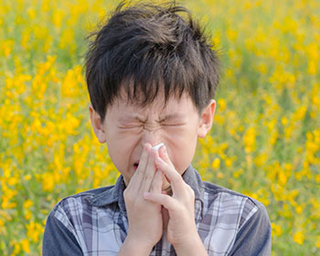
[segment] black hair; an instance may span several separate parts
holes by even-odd
[[[86,80],[92,106],[100,116],[103,123],[107,109],[120,95],[123,90],[131,102],[145,106],[150,103],[162,92],[166,102],[172,94],[181,97],[183,92],[188,93],[197,109],[201,111],[214,96],[220,77],[220,63],[217,52],[213,48],[211,42],[197,22],[193,19],[188,9],[173,2],[158,5],[144,2],[129,6],[125,1],[120,3],[106,23],[96,32],[92,33],[88,38],[94,38],[90,43],[86,56],[85,66],[86,72]]]

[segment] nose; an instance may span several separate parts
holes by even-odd
[[[150,126],[145,126],[143,129],[143,131],[141,139],[142,146],[146,143],[150,143],[152,147],[153,146],[154,146],[162,142],[163,142],[162,139],[160,126],[155,126],[157,125],[152,126],[148,125]]]

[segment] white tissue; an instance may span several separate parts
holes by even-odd
[[[164,145],[164,143],[159,143],[158,145],[151,147],[154,149],[158,151],[160,148],[160,147]]]

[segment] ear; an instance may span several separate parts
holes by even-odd
[[[101,118],[99,114],[95,111],[91,103],[89,106],[89,108],[90,118],[93,129],[94,132],[100,143],[105,143],[106,141],[106,136],[103,125],[101,122]]]
[[[198,137],[203,139],[210,130],[212,126],[214,116],[216,107],[216,101],[212,99],[208,105],[202,110],[200,116],[200,120],[198,130]]]

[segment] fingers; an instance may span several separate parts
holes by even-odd
[[[162,158],[158,157],[156,159],[156,164],[159,170],[160,169],[162,171],[167,178],[171,184],[173,194],[177,195],[175,196],[180,196],[183,192],[185,188],[185,183],[182,178],[181,176],[170,163],[165,162]]]
[[[156,150],[152,149],[150,144],[145,144],[139,163],[139,165],[129,184],[131,192],[136,192],[140,191],[142,193],[150,191],[153,192],[161,193],[163,183],[165,178],[168,180],[171,185],[173,194],[178,197],[184,196],[186,190],[185,185],[186,185],[181,176],[175,169],[166,151],[165,146],[162,146],[159,150],[159,154]],[[163,172],[156,172],[158,168]]]
[[[143,149],[139,162],[139,165],[136,171],[132,177],[129,183],[128,188],[132,189],[133,191],[131,192],[136,192],[139,190],[145,174],[148,161],[149,152],[151,148],[151,146],[150,144],[146,144]]]
[[[150,192],[157,193],[162,193],[163,177],[163,173],[159,170],[157,170],[153,180],[150,188]]]
[[[162,205],[170,212],[171,210],[175,209],[176,201],[176,200],[169,196],[164,194],[158,193],[145,192],[144,195],[144,197],[145,199],[157,204]]]
[[[158,155],[157,152],[153,149],[151,149],[148,156],[148,159],[143,178],[140,188],[140,190],[142,193],[150,190],[151,185],[153,180],[155,176],[156,171],[155,158],[159,156]]]
[[[166,148],[164,145],[160,147],[159,152],[159,156],[167,163],[173,167],[174,167],[174,166],[171,161],[167,153]]]
[[[149,144],[145,144],[143,150],[142,154],[139,161],[139,165],[136,171],[136,173],[140,175],[140,176],[144,176],[145,172],[146,172],[146,168],[148,163],[149,153],[151,149],[151,145]]]

